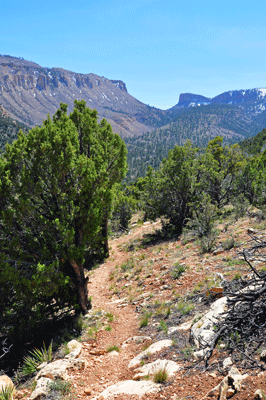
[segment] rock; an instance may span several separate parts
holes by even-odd
[[[169,335],[177,331],[182,330],[187,330],[191,328],[193,319],[189,321],[184,323],[178,326],[172,327],[171,326],[168,330],[168,335]]]
[[[228,383],[228,376],[226,376],[221,383],[219,389],[219,400],[225,400],[227,399]]]
[[[157,360],[154,362],[146,364],[143,366],[137,369],[137,371],[140,371],[132,378],[135,380],[141,379],[144,376],[150,375],[154,375],[158,370],[162,370],[165,369],[169,377],[174,375],[175,373],[181,369],[181,366],[176,363],[176,362],[169,360],[164,359],[162,360]]]
[[[92,349],[90,352],[91,355],[102,355],[106,353],[106,350],[104,349]]]
[[[87,395],[91,395],[92,391],[91,386],[90,388],[89,386],[84,389],[84,394]]]
[[[230,387],[231,388],[228,388],[226,397],[228,398],[232,397],[235,393],[235,390],[234,389]]]
[[[252,234],[256,234],[256,231],[252,228],[248,228],[247,231],[247,233]]]
[[[119,352],[114,350],[110,352],[109,351],[109,355],[114,356],[118,356],[119,354]]]
[[[220,400],[226,400],[234,395],[235,393],[240,391],[242,387],[242,381],[248,377],[248,374],[242,375],[240,373],[236,367],[232,366],[227,376],[223,379],[221,383],[209,391],[202,399],[203,400],[207,398],[212,398],[214,397],[219,399]]]
[[[14,385],[11,379],[6,375],[1,375],[0,378],[0,392],[9,388],[11,392],[12,391],[14,390]]]
[[[224,291],[223,287],[213,287],[209,289],[206,292],[206,296],[212,296],[216,298],[217,299],[222,297],[223,295],[223,289]]]
[[[260,360],[266,362],[266,349],[262,350],[262,351],[260,355]]]
[[[258,389],[254,394],[254,400],[263,400],[265,399],[265,395],[263,393],[261,389]]]
[[[127,344],[131,342],[142,343],[146,341],[152,341],[151,337],[147,336],[134,336],[129,338],[123,343]]]
[[[193,354],[194,357],[199,358],[203,358],[208,351],[208,349],[200,349],[202,350],[195,351]]]
[[[145,394],[155,393],[159,391],[161,385],[155,383],[150,381],[140,381],[128,380],[126,381],[122,381],[107,388],[101,393],[97,396],[92,399],[93,400],[107,399],[109,396],[113,396],[121,394],[132,395],[137,395],[141,396]]]
[[[133,359],[130,362],[128,366],[130,368],[134,368],[138,366],[143,358],[144,358],[159,351],[163,348],[172,346],[172,340],[165,339],[167,340],[162,340],[155,343],[149,346],[146,350],[142,352]]]
[[[228,377],[233,381],[233,385],[236,390],[236,391],[240,391],[242,386],[242,381],[248,377],[248,374],[242,375],[241,374],[236,367],[232,366],[230,371],[229,372]]]
[[[37,380],[37,384],[34,390],[31,394],[30,399],[32,400],[36,400],[40,399],[44,396],[47,396],[49,392],[49,383],[50,385],[53,381],[52,379],[41,377],[41,378]]]
[[[67,348],[68,348],[70,352],[65,358],[74,358],[78,357],[81,352],[82,348],[82,343],[81,343],[76,340],[72,340],[67,344]]]
[[[48,363],[46,360],[45,362],[43,362],[39,365],[37,366],[37,370],[40,370],[45,367]]]
[[[216,387],[212,389],[206,394],[204,398],[218,398],[219,392],[219,386],[216,386]]]
[[[215,335],[215,331],[214,326],[216,326],[218,322],[224,320],[226,316],[227,306],[227,297],[222,297],[214,302],[211,306],[210,311],[206,313],[203,317],[192,326],[191,331],[191,336],[195,343],[197,347],[200,347],[200,343],[211,343]]]
[[[77,368],[78,369],[84,369],[85,365],[85,360],[81,358],[76,358],[78,359],[69,359],[57,360],[51,363],[50,363],[41,370],[40,370],[35,379],[38,380],[42,377],[53,379],[61,379],[65,380],[68,378],[67,369]]]
[[[224,359],[223,363],[223,367],[224,369],[229,367],[232,366],[233,363],[232,362],[231,357],[228,357]]]

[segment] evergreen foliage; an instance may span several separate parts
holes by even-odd
[[[89,306],[87,287],[83,265],[87,250],[94,242],[94,237],[101,233],[103,224],[111,210],[114,186],[123,179],[126,171],[126,149],[123,141],[117,134],[113,134],[111,127],[105,120],[97,123],[97,111],[88,109],[84,101],[75,101],[75,107],[71,115],[67,117],[67,105],[62,104],[52,119],[48,117],[41,127],[34,128],[26,135],[21,131],[13,144],[8,146],[5,154],[0,160],[0,237],[1,241],[0,258],[0,332],[18,339],[29,335],[33,327],[51,317],[61,315],[72,310],[86,312]]]

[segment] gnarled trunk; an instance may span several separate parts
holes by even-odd
[[[85,314],[91,307],[90,300],[89,302],[88,295],[88,291],[87,286],[88,278],[85,278],[83,266],[79,266],[74,260],[71,260],[70,263],[74,271],[76,280],[76,287],[78,298],[79,304],[81,308],[83,314]]]

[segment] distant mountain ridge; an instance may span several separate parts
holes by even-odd
[[[163,158],[167,156],[167,151],[177,145],[183,145],[188,139],[198,146],[204,146],[208,141],[216,136],[223,136],[226,143],[235,143],[255,135],[266,127],[266,88],[259,88],[243,90],[235,90],[222,93],[212,98],[192,93],[180,93],[178,104],[167,110],[161,110],[142,103],[128,93],[126,85],[122,80],[114,80],[99,76],[93,73],[85,74],[78,73],[59,68],[45,68],[33,62],[18,58],[0,54],[0,103],[9,115],[11,119],[4,122],[7,131],[7,121],[11,121],[19,126],[16,120],[30,127],[41,124],[48,114],[53,115],[58,108],[61,102],[69,104],[69,112],[73,107],[73,99],[84,99],[89,107],[98,111],[99,119],[105,118],[111,123],[113,130],[126,140],[128,151],[128,161],[132,180],[144,174],[149,164],[157,168]],[[15,137],[17,129],[13,125],[12,135],[8,137],[8,141]]]
[[[128,93],[125,83],[120,80],[111,80],[92,73],[86,74],[77,73],[58,68],[44,68],[35,63],[23,59],[4,55],[0,57],[0,102],[7,110],[12,117],[30,126],[38,125],[46,118],[48,113],[52,116],[62,102],[69,104],[69,110],[72,110],[74,99],[84,99],[89,107],[97,109],[100,118],[106,118],[112,125],[114,130],[122,136],[137,135],[149,131],[170,121],[167,111],[160,110],[140,102]]]
[[[189,93],[184,93],[180,94],[178,104],[171,108],[171,110],[176,110],[176,109],[193,107],[202,105],[217,104],[223,104],[245,106],[243,107],[249,108],[249,111],[255,113],[260,113],[266,109],[266,88],[254,88],[256,89],[237,90],[225,92],[214,97],[210,98],[200,95]]]

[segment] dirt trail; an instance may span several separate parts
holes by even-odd
[[[101,329],[97,334],[97,340],[90,340],[83,342],[84,346],[81,356],[86,359],[86,366],[85,371],[73,371],[69,378],[73,383],[77,393],[78,397],[84,397],[89,398],[97,395],[107,387],[122,380],[131,379],[133,374],[127,367],[130,360],[141,350],[141,346],[134,343],[122,347],[122,345],[128,338],[140,334],[138,331],[139,323],[138,316],[135,311],[135,306],[129,305],[121,306],[122,301],[111,298],[109,289],[110,283],[109,276],[114,267],[127,261],[129,254],[121,250],[119,246],[136,236],[139,236],[142,232],[147,233],[155,228],[151,225],[135,229],[133,234],[124,236],[114,240],[110,241],[111,254],[108,260],[103,264],[91,275],[88,287],[90,296],[92,296],[92,312],[103,311],[114,314],[114,321],[110,323],[112,330],[108,331]],[[119,353],[115,353],[107,352],[108,346],[117,345],[120,349]]]

